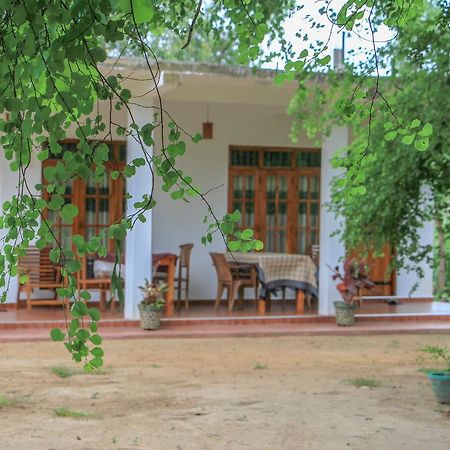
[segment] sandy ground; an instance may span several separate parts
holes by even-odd
[[[56,365],[77,366],[69,361],[69,355],[59,343],[3,344],[0,348],[0,392],[11,404],[0,407],[0,450],[66,449],[232,450],[237,449],[273,450],[304,449],[380,449],[437,450],[450,448],[450,419],[447,410],[436,403],[425,375],[418,370],[425,363],[417,361],[418,349],[427,344],[442,344],[450,347],[450,336],[425,335],[417,336],[342,337],[302,337],[108,341],[103,345],[107,353],[105,370],[99,375],[79,374],[62,379],[49,370]],[[57,417],[54,410],[60,406],[94,415],[86,418]],[[348,381],[357,377],[373,378],[382,384],[379,388],[357,388]]]

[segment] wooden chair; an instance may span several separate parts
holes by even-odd
[[[317,266],[319,265],[320,249],[320,245],[318,244],[312,244],[311,247],[310,255],[313,261],[316,265]]]
[[[178,265],[178,275],[176,279],[178,293],[177,302],[177,306],[179,310],[181,307],[181,302],[183,283],[184,285],[184,296],[185,310],[188,311],[189,307],[189,285],[190,263],[190,257],[192,249],[194,244],[190,243],[180,245],[180,253]]]
[[[185,310],[188,311],[189,307],[189,285],[190,263],[190,256],[194,244],[190,243],[179,245],[180,251],[178,262],[178,273],[175,282],[177,289],[177,306],[178,310],[181,309],[182,297],[182,293],[184,290],[184,296]],[[168,283],[168,275],[166,269],[156,267],[152,277],[153,281]]]
[[[21,292],[26,292],[26,304],[27,310],[31,311],[33,306],[44,305],[68,305],[68,303],[57,298],[56,289],[64,286],[65,284],[61,276],[61,272],[60,267],[56,265],[50,260],[49,255],[51,248],[47,247],[43,249],[39,249],[36,247],[29,247],[24,256],[19,257],[18,264],[18,276],[25,275],[29,276],[25,284],[19,284],[17,296],[17,305],[19,304]],[[35,290],[46,290],[53,291],[53,295],[51,299],[32,299],[31,296]]]
[[[237,293],[242,305],[243,297],[243,289],[246,287],[253,287],[255,290],[255,305],[256,307],[258,292],[258,287],[259,283],[255,266],[251,264],[239,264],[227,262],[223,253],[210,253],[218,277],[217,292],[215,303],[215,309],[217,309],[220,303],[224,289],[227,289],[228,310],[230,313],[233,309]]]
[[[87,267],[88,261],[85,255],[82,260],[82,266],[80,275],[78,279],[78,290],[87,290],[89,291],[94,290],[98,290],[100,293],[100,300],[99,305],[101,310],[104,311],[106,310],[106,303],[107,293],[111,291],[111,276],[103,273],[100,277],[90,278],[88,276],[88,272]],[[115,298],[111,298],[111,311],[114,312],[115,310]]]

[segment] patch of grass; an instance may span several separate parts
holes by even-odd
[[[10,399],[1,394],[0,395],[0,408],[7,406],[9,406],[13,404],[14,402]]]
[[[355,378],[349,380],[349,383],[356,387],[360,388],[363,387],[374,388],[382,386],[381,382],[371,378]]]
[[[426,374],[428,374],[428,373],[436,371],[436,369],[435,368],[423,367],[419,369],[419,372]]]
[[[76,411],[65,408],[61,407],[63,408],[58,408],[54,409],[54,413],[55,413],[57,417],[62,417],[81,418],[92,418],[97,416],[95,414],[82,411]]]
[[[106,375],[110,374],[112,370],[110,367],[100,368],[87,372],[82,368],[75,368],[64,366],[53,366],[50,370],[56,375],[62,378],[70,377],[76,375],[88,374],[95,375]]]
[[[52,366],[50,370],[56,375],[62,378],[65,378],[84,373],[85,372],[81,369],[68,367],[66,366]]]
[[[262,370],[267,368],[267,364],[256,363],[254,367],[255,370]]]
[[[99,367],[101,368],[97,368],[89,372],[87,372],[91,375],[107,375],[111,374],[112,370],[112,368],[110,367]],[[84,373],[86,373],[85,371]]]

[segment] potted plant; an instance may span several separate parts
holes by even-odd
[[[427,370],[427,374],[432,386],[433,391],[436,399],[439,403],[450,404],[450,352],[446,347],[436,346],[426,346],[421,350],[429,355],[431,359],[440,361],[444,367],[440,369],[435,369]]]
[[[354,314],[355,307],[354,302],[359,294],[360,289],[371,289],[375,284],[368,279],[367,266],[362,262],[360,262],[353,258],[349,258],[344,262],[343,269],[343,274],[339,271],[339,267],[335,267],[333,276],[332,277],[333,280],[342,280],[336,286],[343,300],[344,301],[335,301],[334,303],[336,314],[336,325],[349,326],[353,325],[355,321]]]
[[[157,284],[145,279],[145,284],[138,287],[143,293],[143,298],[141,302],[138,306],[141,318],[141,327],[146,330],[154,330],[160,328],[160,321],[165,302],[163,294],[167,289],[167,284]]]

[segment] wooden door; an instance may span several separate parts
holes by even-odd
[[[296,180],[296,202],[294,206],[296,210],[296,217],[293,223],[296,227],[294,236],[295,240],[295,245],[294,252],[301,254],[311,254],[313,245],[319,245],[320,209],[320,171],[317,170],[299,171]]]
[[[235,170],[230,172],[229,185],[229,211],[239,210],[241,213],[241,218],[238,224],[239,229],[250,228],[254,230],[256,239],[261,239],[260,220],[259,221],[260,211],[260,201],[257,197],[260,192],[259,185],[258,171],[251,169]]]
[[[285,170],[268,170],[262,172],[261,183],[262,196],[261,194],[262,206],[261,227],[263,239],[265,246],[265,251],[269,252],[286,253],[291,253],[294,251],[293,244],[296,230],[295,223],[296,218],[293,206],[295,203],[295,193],[294,188],[295,180],[293,171]]]
[[[241,212],[240,228],[252,228],[255,232],[255,237],[263,241],[265,245],[264,250],[268,252],[311,254],[312,246],[319,244],[320,188],[320,149],[304,149],[252,147],[230,147],[230,158],[228,200],[228,210],[231,212],[237,209]]]

